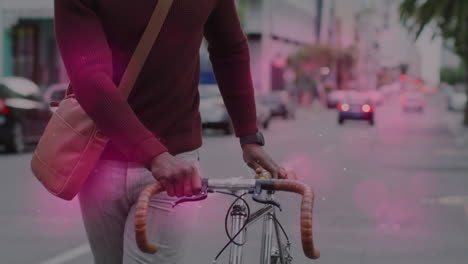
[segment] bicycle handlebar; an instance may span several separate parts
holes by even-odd
[[[320,258],[320,252],[314,247],[312,226],[314,194],[310,186],[297,181],[285,180],[269,180],[239,179],[204,179],[203,181],[208,189],[213,190],[217,189],[234,190],[254,190],[256,189],[278,191],[284,191],[296,193],[302,195],[300,219],[300,225],[302,245],[304,253],[308,258],[315,259]],[[149,204],[151,197],[159,193],[165,191],[163,187],[158,181],[145,187],[140,195],[136,205],[135,222],[135,232],[137,245],[142,252],[154,254],[159,250],[158,246],[149,242],[146,233],[146,222]]]

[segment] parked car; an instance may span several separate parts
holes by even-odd
[[[338,124],[343,125],[345,120],[364,120],[368,121],[370,125],[374,125],[374,106],[371,104],[367,95],[362,93],[348,93],[344,101],[338,105]]]
[[[346,96],[346,92],[342,90],[334,90],[336,91],[331,91],[327,96],[327,107],[330,108],[336,108],[339,104],[345,100]]]
[[[222,129],[225,135],[230,135],[234,133],[234,129],[226,108],[217,85],[201,85],[199,90],[200,92],[200,111],[203,128]],[[265,129],[268,128],[272,117],[270,109],[262,104],[257,102],[257,121],[259,126]]]
[[[285,119],[294,119],[295,115],[296,107],[294,102],[289,96],[288,92],[284,91],[280,91],[276,92],[272,92],[266,95],[262,96],[258,98],[258,102],[268,107],[270,110],[273,117],[279,116]]]
[[[50,106],[51,101],[52,102],[59,102],[65,98],[66,94],[69,84],[65,83],[60,83],[49,86],[44,94],[43,99],[45,103],[49,105],[49,108],[53,113],[57,107]]]
[[[404,112],[415,111],[417,111],[421,113],[425,110],[424,109],[425,104],[424,97],[420,92],[416,92],[412,91],[414,92],[407,92],[401,95],[401,101],[402,107]]]
[[[467,100],[466,87],[463,85],[453,87],[449,88],[447,96],[447,107],[449,111],[464,111],[465,108],[467,103]]]
[[[20,77],[6,77],[0,80],[0,144],[5,146],[7,152],[23,152],[26,144],[37,143],[44,130],[47,123],[51,116],[49,109],[46,103],[41,99],[39,87],[31,81]]]

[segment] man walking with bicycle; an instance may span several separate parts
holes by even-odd
[[[264,137],[258,132],[253,88],[251,78],[247,40],[241,29],[234,0],[150,0],[140,1],[108,0],[55,0],[55,25],[57,42],[77,100],[98,127],[110,140],[98,164],[81,189],[79,199],[85,225],[95,262],[99,264],[134,263],[180,263],[183,250],[183,242],[190,232],[189,220],[182,210],[173,210],[170,203],[177,197],[194,195],[200,192],[201,184],[198,168],[198,150],[202,144],[198,89],[199,67],[199,50],[203,36],[208,40],[210,57],[222,95],[235,129],[236,136],[240,138],[244,161],[253,169],[263,167],[276,178],[286,178],[286,173],[263,151]],[[151,50],[132,90],[127,99],[119,93],[117,87],[157,4],[163,1],[173,1],[158,37]],[[157,225],[148,225],[149,238],[156,237],[161,248],[157,255],[143,254],[136,246],[134,232],[135,201],[143,187],[158,180],[168,192],[151,199],[148,223],[156,219]]]

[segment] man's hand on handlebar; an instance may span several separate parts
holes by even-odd
[[[258,168],[263,168],[270,172],[273,178],[278,179],[285,179],[288,177],[285,169],[276,164],[276,163],[264,150],[262,146],[255,144],[247,144],[242,147],[244,160],[249,167],[255,170],[260,169]]]
[[[199,194],[201,190],[201,180],[196,167],[192,164],[176,157],[166,152],[155,157],[151,163],[151,171],[153,175],[163,186],[169,196],[174,196],[181,197],[186,196],[188,197]]]

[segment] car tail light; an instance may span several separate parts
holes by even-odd
[[[8,114],[10,110],[6,104],[6,103],[4,99],[0,99],[0,114]]]
[[[367,113],[372,112],[372,106],[371,106],[368,104],[364,104],[361,108],[363,112]]]
[[[350,108],[349,104],[345,104],[347,103],[343,104],[340,104],[338,108],[339,108],[340,111],[345,112],[346,112],[350,110]]]

